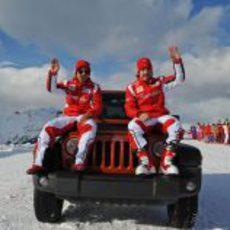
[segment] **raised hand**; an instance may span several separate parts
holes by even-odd
[[[50,71],[49,69],[49,71],[51,75],[57,75],[58,72],[60,68],[59,60],[57,58],[53,58],[51,61]]]
[[[173,63],[179,63],[181,60],[181,55],[177,47],[176,46],[172,46],[168,48],[169,52],[169,55]]]

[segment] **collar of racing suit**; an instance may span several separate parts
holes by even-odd
[[[80,88],[84,86],[88,87],[92,87],[93,85],[93,83],[89,77],[86,81],[85,81],[81,83],[76,77],[73,77],[72,81],[75,85],[76,83],[76,86]]]
[[[138,83],[142,85],[146,85],[153,84],[157,81],[157,79],[153,77],[152,76],[149,80],[148,82],[147,80],[147,82],[139,78],[137,78]]]

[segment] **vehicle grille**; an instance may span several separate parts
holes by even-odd
[[[89,152],[87,159],[87,164],[89,168],[95,171],[100,172],[113,174],[131,174],[134,172],[134,168],[137,164],[137,158],[132,154],[128,141],[122,140],[112,140],[100,139],[102,140],[97,140],[94,145],[93,150]]]

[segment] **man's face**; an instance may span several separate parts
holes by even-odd
[[[90,71],[89,70],[85,68],[83,68],[79,69],[76,73],[77,78],[80,82],[84,82],[89,79],[90,75]]]
[[[144,68],[140,70],[139,73],[139,78],[142,80],[146,81],[146,82],[151,78],[153,74],[151,70],[147,68]]]

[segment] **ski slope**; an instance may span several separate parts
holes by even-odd
[[[0,188],[0,230],[7,230],[74,230],[79,229],[94,230],[98,229],[102,230],[117,229],[136,230],[171,229],[165,226],[167,219],[166,211],[164,207],[148,207],[142,206],[120,207],[104,205],[80,204],[71,204],[65,201],[64,210],[64,220],[58,224],[47,224],[39,223],[34,216],[33,207],[33,189],[31,176],[26,175],[25,171],[32,159],[31,153],[32,145],[14,146],[10,146],[0,145],[0,172],[1,177]],[[196,229],[230,229],[230,146],[215,144],[207,144],[186,140],[185,142],[197,146],[202,151],[203,157],[203,182],[201,191],[199,205],[200,203],[199,215],[197,220]]]

